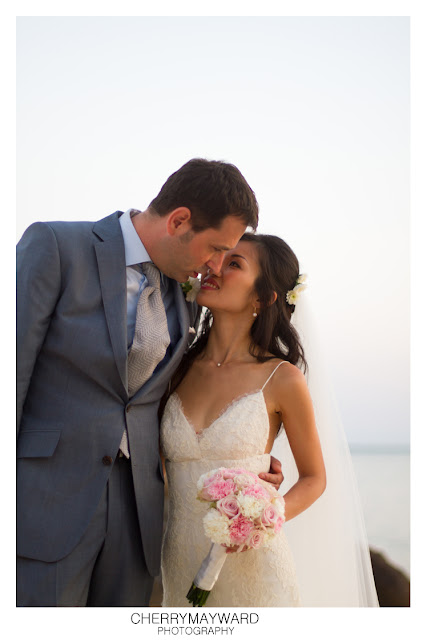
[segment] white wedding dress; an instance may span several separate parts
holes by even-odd
[[[161,445],[165,457],[169,491],[169,507],[168,522],[162,549],[162,578],[164,594],[163,607],[186,607],[191,606],[185,597],[203,560],[209,551],[211,543],[204,533],[202,521],[209,504],[197,500],[197,481],[204,472],[220,467],[240,467],[256,473],[268,472],[270,465],[270,455],[264,453],[269,433],[269,420],[263,390],[271,376],[262,388],[234,400],[209,427],[198,434],[186,418],[178,395],[173,392],[166,405],[161,425]],[[294,562],[283,528],[269,549],[260,549],[230,554],[226,560],[219,577],[208,598],[206,607],[296,607],[301,605]]]

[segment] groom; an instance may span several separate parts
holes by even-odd
[[[98,222],[69,222],[35,223],[28,228],[18,245],[17,419],[18,423],[17,538],[18,606],[148,606],[154,576],[159,573],[162,530],[163,490],[162,464],[159,457],[158,404],[188,344],[189,327],[197,323],[197,305],[186,302],[179,283],[198,273],[205,265],[218,274],[226,251],[235,246],[248,225],[256,229],[259,209],[254,194],[237,167],[222,162],[193,159],[170,176],[146,211],[117,212]],[[269,478],[278,484],[284,476],[276,472]]]

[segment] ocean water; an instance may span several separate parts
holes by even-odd
[[[388,561],[404,571],[409,577],[410,571],[410,457],[408,452],[383,452],[371,449],[359,450],[352,449],[351,453],[363,509],[369,545],[376,550],[381,551]]]

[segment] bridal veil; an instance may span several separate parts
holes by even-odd
[[[307,381],[314,407],[316,419],[327,475],[327,486],[322,496],[308,509],[284,525],[286,534],[294,556],[302,602],[305,607],[379,607],[378,603],[363,516],[350,453],[333,394],[325,369],[320,342],[305,293],[298,299],[292,321],[300,336],[308,364]],[[273,447],[272,454],[280,460],[285,478],[279,493],[285,493],[298,480],[298,472],[283,428]]]

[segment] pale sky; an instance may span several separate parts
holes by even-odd
[[[169,175],[190,158],[198,156],[236,163],[256,193],[260,208],[260,231],[280,235],[293,247],[309,277],[309,294],[317,319],[347,436],[351,444],[405,444],[409,442],[409,19],[405,17],[93,17],[24,17],[17,21],[17,238],[35,220],[97,220],[118,209],[145,208]]]

